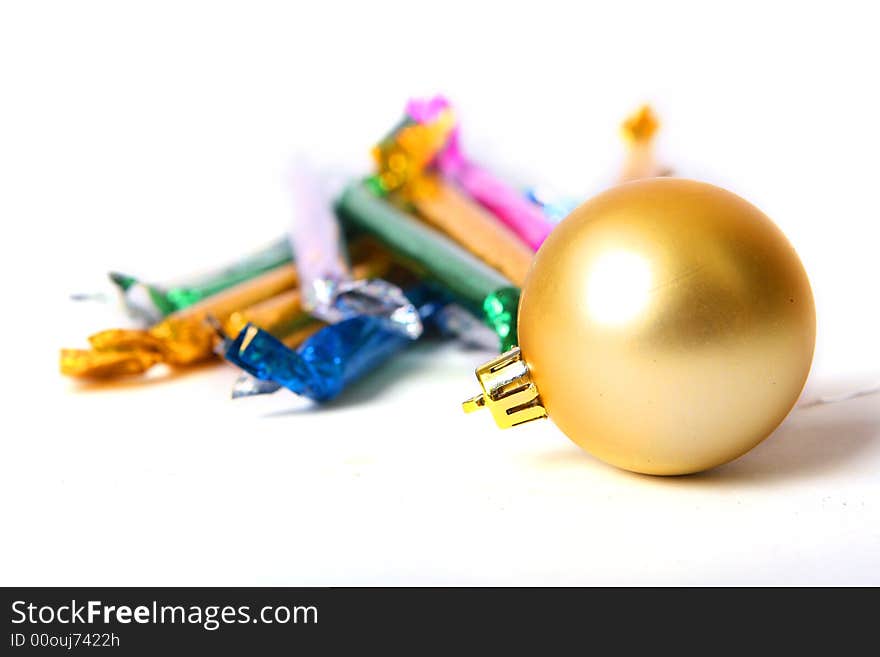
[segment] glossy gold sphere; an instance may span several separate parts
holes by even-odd
[[[800,259],[783,234],[762,212],[738,196],[708,184],[679,179],[658,178],[623,184],[582,204],[554,230],[538,252],[523,289],[519,315],[519,344],[547,413],[570,439],[597,457],[623,469],[648,474],[676,475],[702,471],[737,458],[767,437],[793,408],[809,373],[815,342],[815,308],[809,283]]]

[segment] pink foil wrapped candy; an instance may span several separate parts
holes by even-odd
[[[491,212],[534,250],[538,249],[554,227],[554,223],[545,215],[543,211],[516,189],[497,177],[490,171],[467,158],[460,146],[459,128],[456,124],[445,146],[436,156],[433,163],[443,176],[452,181],[471,197]],[[429,123],[435,120],[440,113],[451,106],[441,95],[430,99],[414,99],[409,102],[406,109],[407,115],[419,123]]]

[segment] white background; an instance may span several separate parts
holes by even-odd
[[[5,2],[0,12],[0,209],[4,313],[0,482],[0,584],[179,585],[204,584],[880,584],[880,395],[796,410],[773,437],[739,461],[701,476],[667,479],[636,476],[606,466],[577,449],[549,422],[498,432],[488,414],[464,417],[457,404],[476,390],[472,369],[489,355],[421,344],[332,406],[314,411],[289,394],[232,403],[227,394],[237,373],[223,365],[148,384],[81,388],[57,375],[57,348],[83,345],[89,332],[121,322],[113,307],[71,305],[66,294],[103,288],[105,271],[114,267],[160,279],[229,260],[281,233],[291,217],[285,174],[299,153],[358,173],[367,170],[369,146],[398,119],[407,97],[443,91],[460,107],[466,147],[518,182],[549,182],[585,198],[613,181],[622,157],[617,123],[643,100],[652,101],[663,120],[660,154],[682,174],[721,184],[751,200],[777,221],[798,249],[811,276],[819,313],[817,357],[806,395],[844,394],[876,384],[880,370],[878,131],[878,22],[869,3],[524,3],[462,3]]]

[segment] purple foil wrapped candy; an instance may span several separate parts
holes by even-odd
[[[334,191],[327,176],[320,176],[301,164],[295,168],[291,179],[295,208],[294,218],[289,235],[292,250],[297,261],[300,288],[305,309],[315,317],[332,324],[361,315],[375,316],[385,322],[387,328],[411,339],[419,338],[423,328],[418,312],[397,286],[381,279],[353,280],[345,254],[340,228],[333,210]]]

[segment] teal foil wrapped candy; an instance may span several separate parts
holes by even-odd
[[[337,201],[336,210],[341,220],[350,227],[372,235],[411,268],[435,281],[459,303],[472,312],[484,318],[486,322],[498,335],[501,351],[505,351],[516,344],[516,318],[518,302],[518,289],[504,276],[464,250],[451,240],[378,196],[360,181],[346,187]]]
[[[110,279],[122,294],[124,305],[128,311],[148,324],[153,324],[172,313],[189,307],[213,295],[272,270],[294,260],[288,239],[284,237],[269,244],[265,247],[230,265],[170,284],[156,284],[143,281],[133,276],[116,272],[109,273]]]

